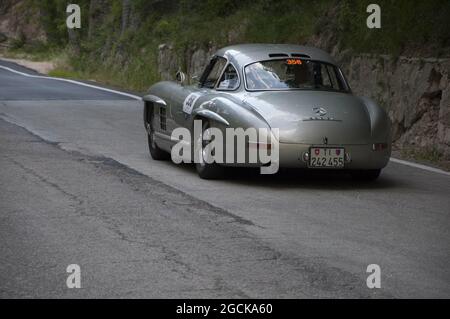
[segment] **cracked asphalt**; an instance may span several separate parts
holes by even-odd
[[[1,120],[0,124],[1,210],[1,248],[0,297],[148,297],[153,298],[220,297],[227,298],[268,297],[333,297],[370,296],[369,292],[360,285],[357,277],[349,273],[329,267],[318,259],[300,258],[281,253],[245,230],[249,222],[106,158],[85,156],[77,152],[67,152],[16,126]],[[82,290],[66,289],[64,266],[73,263],[79,264],[82,272]]]
[[[283,172],[276,176],[264,176],[241,170],[232,171],[225,181],[203,181],[198,178],[192,166],[153,161],[149,158],[141,116],[142,106],[139,102],[114,94],[48,79],[29,78],[0,69],[0,298],[308,298],[341,298],[450,297],[450,276],[448,272],[450,235],[450,180],[447,176],[392,163],[385,169],[379,181],[372,184],[360,184],[340,176]],[[366,266],[373,263],[379,264],[382,272],[382,289],[368,289],[366,285]],[[81,266],[81,289],[68,289],[66,268],[70,263]],[[30,72],[17,66],[0,62],[21,71]]]

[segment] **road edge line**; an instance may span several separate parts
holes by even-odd
[[[119,91],[98,86],[93,85],[81,82],[74,80],[47,76],[33,75],[18,71],[8,67],[2,66],[0,64],[0,68],[20,75],[28,77],[35,78],[54,80],[66,82],[79,85],[96,89],[120,95],[129,97],[137,100],[141,100],[143,99],[139,96]]]
[[[450,176],[450,172],[448,172],[444,170],[432,167],[425,165],[412,162],[399,159],[391,157],[390,160],[390,161],[395,163],[404,165],[412,167],[417,168],[428,171],[445,175]]]

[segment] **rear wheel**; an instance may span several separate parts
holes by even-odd
[[[208,155],[205,149],[210,142],[211,141],[203,141],[203,134],[210,126],[209,122],[203,120],[202,132],[201,136],[197,136],[195,141],[196,145],[196,151],[198,156],[197,157],[200,162],[196,164],[196,169],[199,176],[203,179],[219,179],[223,177],[225,168],[222,166],[214,162],[208,163]]]
[[[148,127],[148,135],[147,133],[148,139],[148,144],[149,150],[151,157],[155,160],[165,160],[169,159],[169,153],[166,152],[158,147],[155,141],[155,132],[153,122],[154,114],[152,113],[150,117],[150,121],[151,122],[147,123]]]
[[[353,179],[363,181],[372,181],[376,180],[379,176],[381,172],[381,169],[373,169],[371,170],[360,170],[352,171],[351,174]]]

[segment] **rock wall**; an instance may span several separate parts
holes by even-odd
[[[401,57],[397,58],[384,55],[352,55],[340,52],[335,49],[333,54],[339,62],[355,94],[370,97],[377,101],[382,107],[386,109],[392,122],[392,131],[395,148],[401,149],[405,148],[420,151],[436,151],[443,155],[446,160],[450,160],[450,59],[422,59]],[[176,71],[180,68],[188,74],[188,78],[201,73],[205,65],[216,49],[212,44],[208,49],[195,48],[186,52],[184,57],[178,56],[170,45],[164,44],[159,46],[158,67],[161,78],[165,80],[173,79]]]
[[[194,47],[189,49],[183,54],[177,54],[172,45],[168,44],[161,44],[158,48],[158,70],[161,80],[173,80],[177,71],[180,69],[186,73],[188,80],[192,83],[196,81],[192,77],[200,77],[200,76],[209,60],[216,50],[216,47],[211,44],[207,49]]]
[[[38,22],[40,13],[27,3],[19,0],[0,0],[0,38],[5,40],[1,42],[6,42],[6,40],[21,39],[24,41],[32,41],[37,40],[42,41],[46,41],[46,35],[40,23]]]
[[[392,122],[392,132],[396,147],[400,149],[409,148],[425,151],[437,151],[450,159],[450,59],[423,59],[400,57],[360,55],[345,59],[340,63],[354,93],[358,95],[368,96],[376,100],[380,105],[386,109]]]

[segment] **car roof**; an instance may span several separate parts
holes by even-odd
[[[309,58],[313,60],[317,60],[334,64],[336,64],[335,60],[325,51],[312,47],[299,45],[283,44],[239,44],[225,47],[217,51],[215,55],[224,57],[238,66],[241,67],[253,62],[291,57]]]

